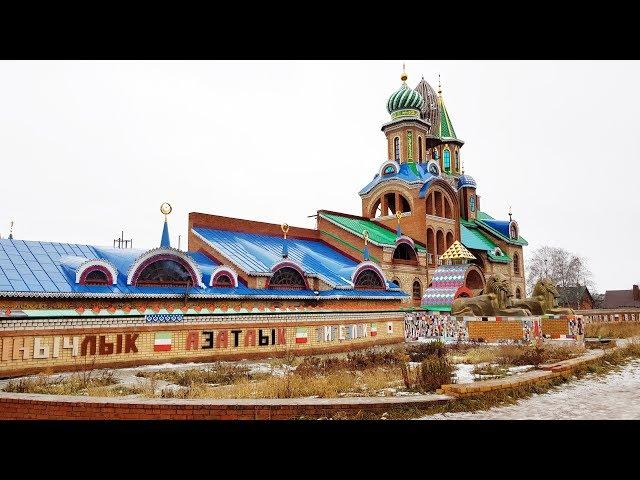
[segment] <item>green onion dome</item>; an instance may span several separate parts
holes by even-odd
[[[408,85],[403,82],[402,87],[390,96],[387,105],[387,109],[390,114],[396,111],[406,109],[414,109],[419,110],[423,107],[424,101],[421,95],[416,91],[408,87]]]

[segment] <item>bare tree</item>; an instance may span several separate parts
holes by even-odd
[[[542,246],[529,255],[526,261],[526,270],[528,290],[528,294],[530,295],[537,281],[542,278],[550,278],[558,287],[572,287],[580,285],[586,285],[591,291],[594,285],[591,279],[592,275],[584,258],[562,248],[546,246]]]

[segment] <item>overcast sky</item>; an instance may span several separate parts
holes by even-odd
[[[195,211],[314,228],[312,216],[319,208],[361,214],[361,202],[357,192],[371,180],[386,156],[386,141],[379,127],[389,119],[385,106],[388,96],[399,87],[402,61],[80,61],[0,62],[0,191],[0,235],[6,239],[11,218],[16,239],[111,245],[122,229],[138,248],[159,245],[163,218],[158,208],[165,200],[174,207],[169,219],[172,245],[186,247],[188,212]],[[639,120],[640,116],[640,63],[604,61],[407,61],[408,83],[414,88],[423,74],[435,89],[440,72],[445,102],[458,137],[466,141],[461,153],[466,172],[476,178],[482,209],[496,218],[506,218],[510,204],[523,236],[530,242],[524,255],[541,245],[561,246],[587,258],[598,290],[631,288],[632,283],[640,281],[640,196],[636,181],[640,176]]]

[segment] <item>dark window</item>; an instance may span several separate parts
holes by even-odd
[[[304,279],[300,273],[296,269],[289,267],[283,267],[274,272],[269,282],[269,288],[280,289],[305,289],[306,287]]]
[[[213,284],[214,287],[223,288],[229,288],[233,286],[233,284],[232,280],[229,276],[225,274],[220,274],[222,275],[217,276],[214,281]]]
[[[400,144],[399,137],[395,137],[394,140],[394,159],[399,162],[400,160]]]
[[[405,243],[400,243],[395,249],[393,255],[393,260],[416,260],[416,254],[413,248],[409,245]]]
[[[459,153],[457,149],[455,151],[455,171],[459,171],[460,170],[459,159]]]
[[[400,287],[400,285],[399,280],[395,279],[390,282],[394,284],[398,287]]]
[[[516,288],[516,298],[520,299],[521,297],[521,292],[519,288]]]
[[[513,261],[513,265],[514,273],[515,275],[519,275],[520,271],[519,264],[519,258],[518,254],[514,254]]]
[[[373,289],[384,289],[384,286],[380,277],[374,270],[370,269],[366,269],[358,275],[355,281],[355,288],[368,290]]]
[[[419,137],[418,140],[419,161],[419,163],[422,163],[423,159],[422,141],[422,137]]]
[[[138,277],[136,284],[141,285],[174,286],[180,286],[193,285],[191,274],[188,271],[182,264],[174,260],[166,259],[153,262],[144,268]]]
[[[109,284],[108,278],[105,272],[96,269],[91,271],[86,275],[84,283],[88,285],[105,285]]]
[[[420,300],[422,297],[422,290],[421,285],[418,281],[414,281],[413,284],[413,290],[412,288],[413,295],[413,299]]]

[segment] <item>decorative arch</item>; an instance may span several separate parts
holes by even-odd
[[[352,274],[351,279],[355,289],[387,289],[387,287],[383,271],[381,269],[376,263],[369,261],[364,261],[357,265]],[[371,277],[371,273],[377,277],[378,282],[374,281],[373,277]],[[371,283],[373,283],[380,286],[372,286]],[[366,274],[366,277],[362,276]],[[364,283],[366,279],[366,285]]]
[[[427,170],[431,175],[436,176],[440,176],[441,172],[438,162],[432,160],[427,163]]]
[[[133,263],[128,272],[127,279],[127,285],[137,285],[141,274],[149,267],[160,262],[171,262],[185,270],[179,273],[186,273],[190,278],[192,286],[198,286],[201,288],[205,288],[202,278],[202,274],[195,262],[190,257],[180,250],[164,247],[166,248],[158,248],[150,250],[144,253]],[[162,281],[157,284],[162,286]]]
[[[444,234],[442,230],[438,229],[436,233],[436,257],[439,259],[440,256],[444,253],[446,249],[445,246],[445,239]]]
[[[518,299],[520,299],[522,298],[522,294],[520,288],[521,287],[516,287],[515,293],[515,297]]]
[[[417,300],[421,300],[422,296],[422,287],[421,282],[417,279],[415,279],[412,286],[412,299]]]
[[[76,283],[84,285],[102,285],[117,284],[117,268],[112,263],[102,259],[92,259],[79,265],[76,270]],[[99,282],[96,281],[99,276],[103,280]]]
[[[426,202],[426,214],[437,216],[444,218],[455,219],[459,216],[459,202],[457,192],[445,181],[440,178],[436,178],[431,180],[427,189],[420,192],[420,198],[424,198]]]
[[[396,191],[392,192],[387,191],[371,204],[370,211],[370,218],[375,218],[392,214],[394,214],[399,211],[403,213],[410,213],[412,210],[411,203],[405,194]],[[383,204],[387,206],[383,211]]]
[[[427,251],[431,256],[431,265],[436,265],[437,259],[436,251],[435,246],[435,235],[433,229],[429,227],[427,230]]]
[[[396,241],[396,246],[393,253],[392,260],[393,262],[400,261],[397,263],[406,263],[406,262],[414,264],[417,263],[417,256],[414,245],[406,240],[402,241],[397,241],[402,239],[402,237]]]
[[[449,231],[449,232],[446,233],[446,248],[449,248],[454,242],[454,237],[453,233]]]
[[[269,278],[267,288],[274,289],[309,289],[309,285],[303,269],[299,264],[290,260],[284,260],[275,264],[271,269],[272,273]]]
[[[478,290],[484,288],[485,284],[484,277],[480,269],[471,267],[466,273],[464,285],[470,290]]]
[[[221,265],[214,269],[211,274],[211,278],[209,284],[210,287],[225,288],[236,288],[238,285],[238,278],[237,274],[234,270],[227,266]]]

